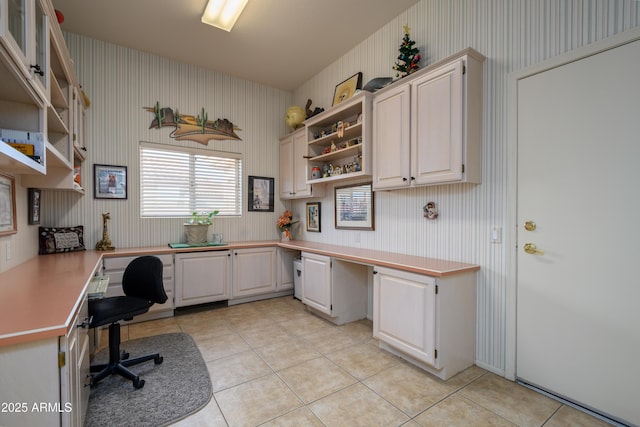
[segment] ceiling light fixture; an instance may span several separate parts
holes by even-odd
[[[201,22],[211,25],[229,32],[232,28],[246,5],[248,0],[209,0],[201,19]]]

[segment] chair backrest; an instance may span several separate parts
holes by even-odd
[[[164,303],[168,298],[164,289],[163,282],[163,263],[157,256],[141,256],[131,261],[125,270],[122,281],[122,285],[125,295],[145,299],[157,303]]]

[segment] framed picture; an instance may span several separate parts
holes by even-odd
[[[335,88],[332,107],[350,98],[355,94],[356,90],[361,89],[362,83],[362,73],[358,72],[346,80],[338,84]]]
[[[41,204],[41,190],[34,188],[28,188],[28,224],[33,225],[40,224]]]
[[[311,202],[306,204],[306,230],[310,232],[321,232],[321,202]]]
[[[248,211],[274,212],[274,178],[250,176],[248,178]]]
[[[367,183],[338,187],[335,188],[335,229],[341,229],[374,230],[374,194],[372,190],[372,182]]]
[[[94,198],[99,199],[127,199],[127,166],[118,166],[94,164]]]
[[[17,234],[16,211],[15,181],[14,177],[0,173],[0,235]]]

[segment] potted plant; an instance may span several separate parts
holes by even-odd
[[[218,209],[210,212],[200,212],[194,211],[191,216],[189,222],[184,224],[185,235],[189,244],[198,244],[207,242],[207,237],[209,226],[212,225],[212,218],[219,213]]]

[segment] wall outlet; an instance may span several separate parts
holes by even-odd
[[[354,232],[353,237],[354,243],[360,243],[360,232]]]

